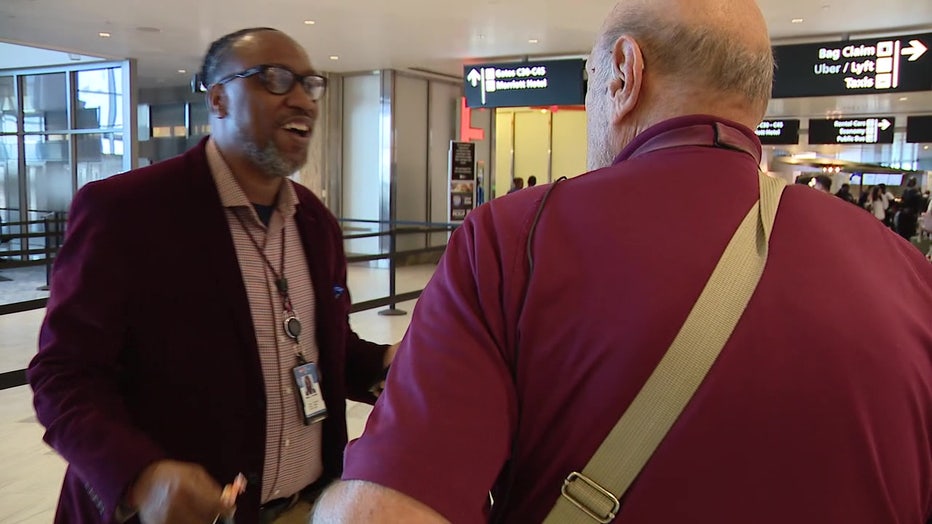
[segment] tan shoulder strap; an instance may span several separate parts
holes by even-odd
[[[756,288],[767,260],[769,240],[780,199],[786,182],[760,173],[760,199],[748,213],[730,241],[698,299],[673,343],[634,400],[582,471],[571,473],[564,482],[561,495],[544,524],[607,523],[614,519],[620,508],[619,501],[661,442],[697,389],[729,338]]]

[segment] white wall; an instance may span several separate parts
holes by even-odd
[[[381,75],[364,75],[344,78],[343,129],[343,177],[342,202],[343,216],[347,218],[375,220],[380,219],[381,191],[382,180],[380,171]],[[374,254],[379,252],[379,237],[349,240],[346,245],[347,252],[357,254]],[[348,223],[343,226],[364,227],[373,231],[379,230],[376,224]],[[347,231],[348,235],[359,231]]]
[[[427,221],[428,194],[427,189],[428,155],[428,80],[395,74],[393,114],[395,126],[394,160],[395,168],[395,208],[394,219],[398,221],[423,222]],[[426,248],[425,234],[406,234],[397,236],[396,251],[405,251]]]
[[[91,62],[104,60],[103,58],[51,50],[0,42],[0,69],[17,69],[61,65],[70,65],[78,63]]]
[[[455,85],[432,81],[430,88],[430,138],[429,142],[430,160],[429,182],[431,199],[430,222],[446,224],[449,220],[449,156],[450,142],[458,139],[456,116],[462,89]],[[448,233],[433,233],[431,237],[430,246],[446,245]]]
[[[538,185],[546,184],[562,176],[574,177],[587,172],[587,131],[585,111],[575,109],[559,109],[554,112],[545,109],[521,108],[497,108],[495,118],[495,181],[496,197],[506,194],[514,177],[522,177],[526,188],[528,177],[536,175]]]

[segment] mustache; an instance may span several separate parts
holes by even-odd
[[[289,112],[288,114],[280,116],[278,119],[279,123],[284,123],[294,119],[304,119],[309,120],[312,122],[316,122],[317,117],[316,113],[312,111],[302,110],[297,109]]]

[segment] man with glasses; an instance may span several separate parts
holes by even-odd
[[[341,231],[334,217],[309,190],[288,180],[307,160],[309,142],[327,83],[312,67],[304,50],[288,36],[270,28],[253,28],[226,35],[210,45],[201,74],[211,115],[212,135],[180,157],[85,186],[74,198],[66,240],[56,262],[47,314],[40,336],[39,352],[28,369],[38,418],[48,428],[45,438],[69,463],[56,518],[57,523],[141,522],[145,523],[204,524],[229,519],[235,508],[237,524],[306,522],[313,500],[329,479],[340,476],[346,440],[345,399],[374,401],[370,391],[392,359],[395,348],[361,340],[348,325],[350,303]],[[234,496],[245,479],[245,491],[238,499]]]

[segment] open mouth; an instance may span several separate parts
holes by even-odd
[[[290,122],[281,127],[286,131],[300,137],[305,138],[309,137],[311,133],[311,129],[309,125],[299,122]]]

